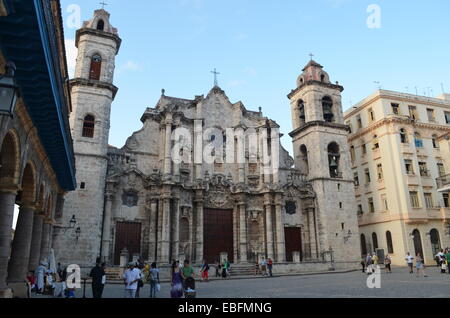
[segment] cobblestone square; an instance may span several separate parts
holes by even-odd
[[[360,271],[340,274],[330,274],[276,277],[272,278],[235,279],[212,281],[208,283],[197,282],[197,292],[198,298],[411,298],[450,298],[450,274],[441,274],[438,268],[432,267],[427,269],[427,277],[416,277],[416,273],[410,275],[407,268],[398,267],[393,269],[393,274],[385,274],[383,270],[381,276],[381,289],[369,289],[366,284],[368,276]],[[106,285],[103,298],[123,298],[124,291],[122,285]],[[163,283],[158,298],[170,298],[170,284]],[[141,298],[149,298],[149,288],[147,284],[140,292]],[[91,287],[87,284],[86,291],[86,297],[92,297]],[[83,294],[81,289],[77,293],[77,297],[81,298]]]

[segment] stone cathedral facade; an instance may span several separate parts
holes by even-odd
[[[110,25],[108,12],[98,9],[93,16],[77,33],[78,58],[75,77],[71,82],[73,109],[71,124],[75,147],[78,189],[66,196],[63,219],[75,215],[83,230],[79,239],[63,238],[54,243],[58,260],[65,264],[78,264],[83,267],[92,266],[99,257],[110,265],[119,265],[124,256],[167,264],[172,261],[188,259],[199,265],[205,259],[211,263],[224,257],[233,263],[244,264],[268,257],[279,263],[296,263],[322,261],[331,257],[340,268],[354,267],[358,263],[360,251],[355,198],[347,141],[348,127],[343,124],[341,97],[342,87],[331,83],[327,74],[320,65],[311,60],[297,81],[297,88],[290,93],[291,111],[286,107],[286,115],[291,114],[294,128],[292,134],[295,159],[280,145],[280,127],[259,111],[250,111],[240,102],[232,103],[221,88],[215,85],[206,96],[184,99],[166,96],[164,91],[154,108],[146,109],[141,119],[143,126],[128,139],[124,147],[118,148],[108,145],[111,105],[118,89],[113,85],[114,61],[121,43],[117,30]],[[244,160],[234,162],[223,148],[240,146]],[[174,148],[174,134],[181,129],[191,142]],[[205,149],[217,143],[221,145],[208,152],[216,158],[211,162],[202,161]],[[263,154],[269,154],[272,160],[268,168]],[[251,131],[254,138],[237,139]],[[181,161],[174,160],[174,154],[180,154]],[[230,135],[229,128],[236,134]]]

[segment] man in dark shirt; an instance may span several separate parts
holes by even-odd
[[[98,261],[95,267],[91,270],[90,275],[92,279],[92,286],[93,298],[102,298],[103,286],[103,277],[105,274],[104,268],[103,268],[102,264]]]

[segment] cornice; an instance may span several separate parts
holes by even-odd
[[[70,86],[71,90],[74,86],[90,86],[102,89],[107,89],[111,91],[112,93],[112,99],[114,100],[116,95],[118,91],[118,88],[114,85],[106,82],[93,80],[89,80],[82,78],[74,78],[69,81]]]

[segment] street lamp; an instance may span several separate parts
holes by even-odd
[[[12,117],[18,96],[19,88],[16,84],[14,79],[16,68],[14,62],[8,62],[5,67],[6,73],[2,75],[0,73],[0,115],[4,115]]]

